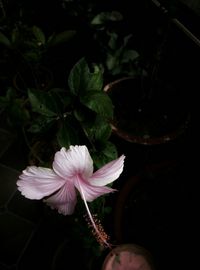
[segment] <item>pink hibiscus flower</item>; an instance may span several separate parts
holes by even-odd
[[[73,213],[77,202],[77,192],[78,190],[84,202],[90,219],[95,232],[100,240],[108,245],[102,228],[98,228],[86,202],[90,202],[100,196],[114,191],[115,190],[105,185],[111,183],[119,177],[123,170],[125,156],[123,155],[117,159],[110,162],[95,172],[93,172],[93,162],[86,146],[71,146],[67,151],[63,146],[60,151],[56,152],[53,163],[52,169],[34,166],[30,166],[25,169],[19,177],[17,183],[18,189],[26,198],[39,200],[42,199],[52,208],[58,210],[58,212],[64,215],[69,215]]]
[[[69,215],[73,213],[77,200],[77,195],[76,190],[78,190],[83,200],[90,202],[102,195],[114,191],[112,188],[105,186],[117,179],[123,170],[124,159],[124,155],[115,160],[110,162],[97,171],[93,173],[93,162],[86,146],[70,146],[69,150],[67,150],[63,147],[60,151],[56,152],[53,163],[52,169],[34,166],[30,166],[25,169],[19,177],[17,183],[18,189],[26,198],[39,200],[43,198],[46,203],[53,208],[57,209],[60,214]]]

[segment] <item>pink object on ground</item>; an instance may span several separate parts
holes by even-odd
[[[105,260],[103,265],[102,270],[154,270],[153,265],[150,253],[145,249],[139,246],[131,244],[125,244],[117,247],[112,250],[107,256]]]

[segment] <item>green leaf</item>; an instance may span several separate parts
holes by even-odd
[[[116,66],[109,72],[114,76],[119,75],[119,74],[123,74],[123,67],[121,66]]]
[[[129,61],[133,61],[137,59],[138,59],[139,55],[137,51],[133,50],[125,50],[122,56],[121,63],[128,63]]]
[[[105,146],[105,147],[102,152],[109,161],[116,159],[118,156],[117,150],[115,145],[112,143],[108,141]]]
[[[82,128],[83,128],[85,133],[89,140],[102,145],[103,144],[109,139],[112,130],[110,125],[105,119],[98,115],[97,116],[95,120],[95,121],[88,122],[82,123]]]
[[[85,119],[85,115],[83,114],[83,110],[81,110],[78,108],[74,110],[73,113],[75,118],[80,122],[84,121]]]
[[[40,56],[37,51],[35,51],[31,50],[33,51],[28,51],[23,54],[24,58],[28,61],[33,61],[34,62],[39,60],[40,58]]]
[[[58,110],[55,102],[51,95],[52,94],[50,94],[46,92],[32,89],[29,89],[28,92],[28,97],[32,107],[33,111],[36,112],[40,113],[42,115],[50,117],[54,117],[58,114]]]
[[[97,141],[104,141],[108,140],[111,134],[112,130],[110,123],[109,123],[104,119],[98,115],[96,118],[96,120],[93,126],[94,132],[94,136]]]
[[[63,43],[67,43],[69,41],[76,35],[76,31],[74,30],[66,30],[68,31],[64,31],[60,33],[52,35],[48,40],[48,46],[54,46],[59,45]]]
[[[73,114],[76,119],[77,120],[79,121],[77,122],[81,122],[87,125],[94,125],[94,122],[97,116],[97,114],[93,111],[80,102],[78,102],[77,104],[76,102],[76,107],[73,108]]]
[[[98,14],[92,19],[91,24],[93,25],[97,25],[104,24],[106,20],[106,17],[105,12],[102,12]]]
[[[68,82],[71,92],[75,95],[76,95],[89,91],[98,91],[102,90],[103,84],[103,75],[101,69],[96,65],[94,65],[94,71],[90,73],[90,70],[85,58],[81,58],[74,66],[70,72],[68,80]]]
[[[50,89],[49,93],[50,93],[52,97],[55,101],[60,112],[61,111],[62,113],[62,109],[65,109],[63,108],[68,107],[73,104],[73,99],[72,95],[68,92],[66,96],[66,90],[61,88],[53,88],[51,89]]]
[[[111,11],[113,12],[102,12],[98,14],[92,19],[91,24],[94,25],[100,25],[106,23],[108,21],[121,21],[123,18],[122,14],[120,12],[116,11]]]
[[[125,36],[123,42],[124,40],[124,44],[123,47],[126,47],[128,43],[128,42],[132,36],[132,34]]]
[[[109,71],[111,71],[115,66],[119,66],[119,59],[112,55],[113,54],[108,54],[107,57],[106,61],[106,65]]]
[[[112,50],[116,50],[117,44],[118,35],[116,33],[112,32],[110,34],[110,38],[108,44],[108,45]]]
[[[104,92],[100,92],[88,91],[87,94],[81,97],[81,102],[87,107],[98,114],[99,114],[103,117],[107,118],[108,119],[112,119],[113,117],[113,106],[112,101],[108,95]]]
[[[39,133],[48,131],[48,130],[52,125],[55,120],[54,118],[48,118],[44,116],[40,116],[34,120],[33,121],[30,128],[28,130],[29,132],[34,133]]]
[[[119,21],[123,20],[123,15],[118,11],[112,11],[108,17],[109,20],[114,21]]]
[[[77,132],[71,124],[66,120],[61,124],[61,125],[58,131],[57,135],[57,139],[60,146],[60,147],[64,147],[69,148],[70,145],[74,145],[78,144],[79,140],[77,134]]]
[[[10,119],[11,123],[15,126],[20,125],[22,125],[27,122],[30,118],[29,111],[25,108],[23,106],[22,100],[18,99],[15,100],[14,99],[11,105],[8,109],[8,114],[10,115]]]
[[[108,141],[105,145],[103,149],[100,152],[99,150],[93,153],[92,154],[91,152],[94,163],[97,168],[101,168],[103,166],[107,163],[117,158],[118,156],[117,150],[115,146],[115,145]]]
[[[0,44],[6,45],[5,46],[10,48],[11,47],[11,43],[9,39],[1,32],[0,33]]]
[[[68,84],[71,91],[74,95],[78,95],[78,94],[80,91],[81,87],[83,83],[81,82],[82,80],[83,75],[82,75],[85,71],[85,69],[87,74],[88,72],[88,66],[84,58],[81,58],[73,67],[70,72],[68,79]]]
[[[43,44],[44,45],[46,41],[45,35],[42,30],[38,27],[37,26],[33,26],[32,29],[34,35],[38,42],[38,46],[39,45]]]
[[[77,107],[77,108],[73,110],[74,117],[80,122],[88,122],[88,121],[93,119],[93,115],[91,114],[91,110],[90,110],[86,107],[81,104],[78,106]]]

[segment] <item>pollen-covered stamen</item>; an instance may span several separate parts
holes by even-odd
[[[91,224],[90,226],[94,227],[93,228],[92,232],[94,236],[95,236],[97,240],[100,244],[108,247],[111,248],[111,246],[107,241],[109,238],[107,234],[105,232],[100,222],[96,217],[94,219],[90,211],[86,201],[84,193],[81,187],[81,185],[79,185],[81,195],[85,205]]]
[[[90,216],[85,216],[87,222],[89,227],[90,228],[92,229],[92,233],[95,237],[101,246],[105,246],[106,245],[107,247],[111,248],[111,246],[108,242],[110,238],[109,236],[104,230],[103,226],[101,224],[100,220],[98,219],[96,213],[95,215],[91,215],[96,226],[97,230],[94,227],[93,223],[92,223],[90,218],[88,217]]]

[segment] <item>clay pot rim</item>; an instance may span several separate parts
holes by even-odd
[[[110,121],[111,129],[112,127],[112,132],[118,136],[119,137],[131,143],[136,143],[146,145],[156,145],[166,143],[170,141],[174,140],[185,132],[189,125],[191,116],[190,112],[188,112],[184,122],[179,125],[176,129],[163,135],[159,136],[152,136],[143,135],[145,136],[134,135],[121,129],[115,125],[115,121]],[[132,80],[136,78],[136,76],[126,76],[128,77],[123,77],[105,85],[106,86],[102,89],[106,92],[109,92],[112,87],[117,84],[126,80]]]

